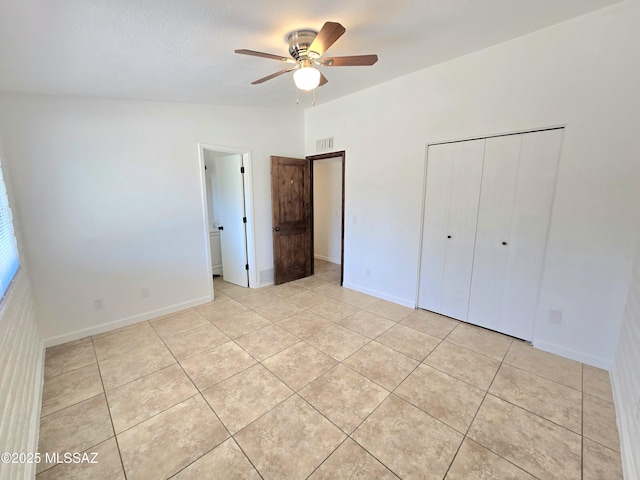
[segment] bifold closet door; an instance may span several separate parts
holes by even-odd
[[[563,130],[558,129],[517,135],[489,138],[486,143],[471,286],[467,322],[495,330],[526,340],[532,340],[552,205],[557,167],[561,146]]]
[[[471,277],[484,149],[484,140],[469,141],[428,146],[427,158],[426,192],[424,214],[423,236],[418,299],[418,307],[462,320],[466,320],[469,301]]]

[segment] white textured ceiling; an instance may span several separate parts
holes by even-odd
[[[255,87],[250,82],[281,69],[285,65],[273,60],[234,54],[234,49],[243,48],[288,56],[287,33],[300,28],[319,29],[325,21],[341,22],[347,31],[328,52],[331,56],[377,53],[380,61],[372,67],[325,67],[321,69],[330,82],[317,90],[318,103],[328,101],[417,70],[505,41],[618,2],[612,0],[304,0],[0,0],[0,91],[131,99],[274,107],[295,106],[296,93],[290,73]],[[309,93],[301,96],[301,108],[310,106]]]

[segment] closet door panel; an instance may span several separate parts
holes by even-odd
[[[504,293],[504,287],[509,259],[511,224],[518,172],[518,161],[521,144],[521,135],[488,138],[486,142],[478,218],[472,279],[470,293],[468,321],[477,325],[496,330],[498,329]]]
[[[563,134],[562,129],[529,133],[522,135],[522,142],[513,208],[508,259],[504,284],[503,302],[500,310],[498,330],[513,336],[528,340],[532,339],[537,309],[540,284],[544,262],[557,169]]]
[[[468,307],[480,187],[484,149],[484,139],[429,147],[423,240],[423,252],[421,264],[420,287],[418,306],[458,319],[466,319]]]
[[[455,143],[455,151],[446,239],[447,245],[442,284],[442,314],[464,321],[467,317],[472,274],[475,241],[484,151],[484,139]]]
[[[439,312],[442,304],[442,282],[445,265],[446,249],[446,237],[453,170],[454,148],[453,144],[442,144],[428,147],[425,202],[423,225],[422,252],[421,256],[418,307]]]

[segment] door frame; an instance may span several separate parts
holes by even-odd
[[[314,242],[315,238],[314,225],[314,193],[313,188],[314,162],[328,159],[341,158],[342,169],[341,190],[342,201],[341,216],[341,258],[340,281],[340,286],[343,286],[344,276],[344,244],[345,210],[345,174],[346,154],[345,150],[307,156],[305,157],[310,163],[310,171],[311,179],[310,183],[311,193],[311,229],[312,241],[310,253],[311,257],[311,273],[314,274]]]
[[[253,198],[252,164],[251,151],[246,148],[233,147],[203,143],[198,143],[198,150],[200,167],[201,193],[204,234],[206,247],[207,277],[210,284],[211,299],[214,299],[213,278],[211,263],[211,250],[209,238],[209,209],[207,197],[207,187],[206,182],[204,154],[205,150],[222,153],[241,155],[244,169],[243,182],[245,210],[245,214],[247,218],[246,229],[246,239],[247,261],[249,265],[248,278],[249,288],[256,288],[258,284],[255,250],[255,240]]]

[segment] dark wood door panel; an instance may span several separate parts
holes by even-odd
[[[280,254],[276,268],[278,272],[279,283],[284,283],[308,276],[308,260],[310,253],[308,250],[306,236],[304,232],[298,233],[284,234],[280,233],[277,237],[278,247]]]
[[[282,234],[278,235],[279,248],[281,253],[280,264],[285,270],[296,266],[305,264],[307,259],[308,253],[307,243],[304,232],[298,233]]]
[[[312,274],[311,253],[312,243],[311,206],[310,163],[307,159],[299,159],[271,156],[271,172],[274,261],[274,281],[276,285],[308,276]]]
[[[305,169],[298,165],[293,165],[286,164],[280,165],[279,180],[279,207],[280,223],[287,224],[300,223],[304,224],[305,220],[305,204],[299,200],[306,194],[304,190],[308,183],[304,180]]]

